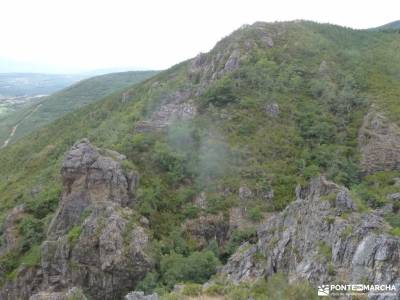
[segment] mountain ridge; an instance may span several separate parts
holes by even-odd
[[[340,277],[342,269],[352,269],[348,259],[339,266],[333,258],[338,253],[330,242],[315,243],[312,232],[295,232],[302,226],[319,229],[308,222],[317,220],[324,226],[321,234],[333,234],[330,228],[352,223],[346,217],[356,215],[366,219],[370,212],[379,219],[377,230],[396,245],[399,238],[398,181],[397,152],[392,153],[390,147],[377,148],[379,138],[397,147],[398,101],[399,37],[397,33],[361,31],[309,22],[258,23],[241,28],[219,42],[211,51],[179,64],[121,92],[68,114],[0,151],[0,174],[1,216],[6,222],[14,250],[0,259],[0,266],[4,271],[2,295],[6,299],[18,295],[18,286],[26,286],[23,292],[45,296],[52,293],[65,294],[76,286],[91,297],[113,299],[109,291],[118,291],[118,297],[129,292],[125,280],[111,287],[85,268],[84,259],[93,259],[93,255],[76,256],[78,249],[96,250],[97,235],[83,248],[74,246],[85,242],[89,228],[98,228],[103,234],[102,219],[125,223],[130,220],[129,226],[113,227],[102,241],[114,241],[117,248],[133,251],[128,238],[144,226],[154,252],[148,252],[156,262],[153,270],[129,279],[133,288],[147,294],[157,292],[162,298],[196,296],[204,293],[232,299],[278,297],[292,300],[294,295],[302,295],[306,299],[317,299],[315,285],[328,283],[309,280],[307,273],[330,282]],[[140,179],[132,196],[132,214],[110,204],[108,209],[81,212],[54,244],[54,252],[40,245],[48,239],[46,232],[55,211],[64,209],[67,195],[79,207],[87,203],[81,192],[101,204],[105,198],[123,199],[102,184],[124,184],[124,179],[113,181],[114,176],[98,175],[104,171],[117,169],[126,174],[138,174]],[[268,281],[254,281],[237,285],[218,277],[216,265],[223,265],[253,248],[276,249],[279,253],[273,257],[266,252],[251,252],[250,263],[259,263],[274,274],[266,274]],[[77,146],[84,136],[99,149],[94,157],[107,157],[106,162],[87,168],[84,159],[59,173],[63,161],[75,160],[86,146]],[[125,255],[110,255],[101,251],[104,275],[118,271],[118,262]],[[312,205],[323,208],[310,211],[313,217],[300,226],[303,221],[296,208],[301,203],[308,208],[310,196]],[[33,282],[23,276],[27,271],[56,276],[54,284],[44,281]],[[93,280],[81,281],[86,276],[68,277],[60,275],[59,270],[71,271],[76,267]],[[343,241],[350,236],[355,238],[354,249],[361,245],[352,228],[334,236]],[[10,220],[17,219],[22,210],[10,211],[23,204],[26,221],[16,228]],[[293,259],[304,263],[298,273],[289,262]],[[307,188],[316,178],[324,178],[317,189]],[[303,279],[296,283],[286,284],[293,273]],[[315,253],[315,257],[304,274],[307,256]],[[396,275],[379,283],[399,284]],[[266,234],[255,230],[264,223],[268,224]],[[386,160],[372,160],[377,149]],[[283,287],[278,296],[270,284]],[[265,239],[269,229],[277,241]],[[108,192],[94,193],[96,184]],[[233,272],[246,272],[246,266],[240,266]],[[378,275],[367,280],[378,284]],[[395,271],[396,265],[389,263],[388,268]],[[287,233],[294,244],[286,243]],[[118,162],[121,167],[107,169]],[[369,267],[359,259],[359,266]]]

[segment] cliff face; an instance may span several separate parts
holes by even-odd
[[[287,273],[291,281],[306,279],[314,285],[343,282],[378,284],[391,284],[397,286],[397,295],[390,298],[377,297],[373,299],[398,299],[400,288],[400,238],[393,237],[384,233],[387,226],[377,210],[367,213],[360,213],[347,189],[328,181],[323,176],[313,180],[307,188],[297,188],[297,199],[281,213],[272,217],[259,227],[257,232],[258,238],[257,244],[244,243],[229,260],[220,272],[236,282],[250,281],[279,272]]]
[[[131,207],[133,203],[135,189],[137,182],[137,175],[133,173],[126,174],[123,170],[119,161],[125,158],[117,153],[111,153],[114,157],[104,156],[86,140],[82,140],[74,145],[65,157],[61,171],[64,189],[58,209],[50,225],[46,240],[42,245],[41,251],[42,255],[40,268],[20,271],[15,282],[3,289],[2,299],[26,299],[33,294],[32,299],[54,299],[49,297],[67,295],[72,287],[78,286],[94,299],[118,299],[135,285],[154,266],[149,254],[149,237],[145,229],[134,222],[134,211]]]

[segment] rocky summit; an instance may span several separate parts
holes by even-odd
[[[399,99],[400,37],[397,29],[355,30],[338,26],[304,21],[246,24],[219,41],[213,49],[158,73],[140,83],[119,85],[122,89],[71,112],[29,134],[21,135],[0,151],[0,300],[119,299],[131,300],[212,299],[218,300],[319,299],[317,288],[328,285],[391,286],[387,293],[371,290],[354,295],[353,299],[395,300],[400,298],[400,111]],[[102,92],[104,81],[89,80],[90,85],[78,85]],[[35,118],[47,112],[49,101]],[[350,295],[342,292],[341,299],[350,299]],[[127,76],[113,76],[113,81]]]

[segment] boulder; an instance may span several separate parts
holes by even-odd
[[[278,104],[276,103],[270,103],[266,105],[265,108],[266,113],[271,117],[274,118],[278,117],[278,116],[280,112],[280,108]]]

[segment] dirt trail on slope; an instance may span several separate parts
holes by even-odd
[[[39,108],[42,104],[38,104],[22,119],[14,126],[13,126],[9,136],[8,138],[3,144],[0,148],[1,149],[7,147],[12,137],[14,136],[19,125],[33,115]]]

